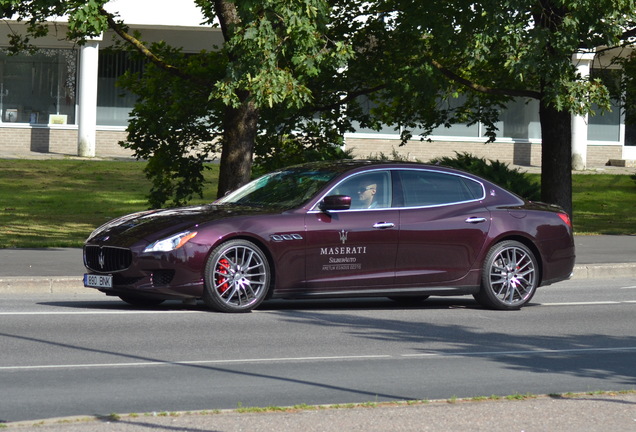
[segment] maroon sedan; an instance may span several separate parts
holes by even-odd
[[[140,212],[119,218],[100,227],[90,235],[84,248],[84,262],[89,271],[84,277],[84,284],[135,305],[153,305],[168,299],[202,299],[211,309],[227,312],[248,312],[270,298],[297,298],[386,296],[398,301],[419,301],[431,296],[473,295],[482,306],[498,309],[518,309],[530,301],[538,287],[570,278],[576,256],[569,216],[557,206],[527,201],[484,179],[457,170],[414,163],[393,163],[366,161],[302,164],[270,173],[208,205]]]

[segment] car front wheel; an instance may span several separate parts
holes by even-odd
[[[537,289],[539,278],[539,271],[536,258],[530,249],[520,242],[509,240],[497,244],[489,251],[483,264],[481,290],[474,297],[482,306],[500,310],[512,310],[519,309],[530,301]]]
[[[212,309],[223,312],[248,312],[259,306],[266,297],[270,282],[270,268],[267,258],[260,248],[253,243],[245,240],[232,240],[222,244],[212,251],[205,268],[205,286],[203,297],[205,304]]]

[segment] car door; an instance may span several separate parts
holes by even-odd
[[[458,280],[467,275],[485,244],[490,226],[490,214],[483,204],[485,192],[482,184],[472,179],[456,174],[417,169],[397,171],[400,192],[403,199],[401,204],[399,242],[396,264],[396,286],[415,286],[438,285]]]
[[[306,215],[306,236],[307,240],[306,261],[306,287],[308,292],[323,293],[330,291],[343,293],[377,289],[391,285],[394,281],[395,264],[398,236],[399,210],[391,208],[392,190],[390,171],[385,170],[377,170],[356,175],[344,180],[330,191],[327,195],[344,195],[352,197],[352,206],[349,210],[333,211],[313,210]],[[369,180],[374,180],[376,201],[368,206],[362,206],[361,201],[370,191]]]

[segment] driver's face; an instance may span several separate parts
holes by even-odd
[[[374,184],[370,184],[368,185],[363,185],[359,188],[358,192],[359,198],[360,201],[368,205],[371,203],[378,187]]]

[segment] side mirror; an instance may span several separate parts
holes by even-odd
[[[323,211],[348,210],[351,206],[351,197],[344,195],[331,195],[324,198],[319,205],[319,209]]]

